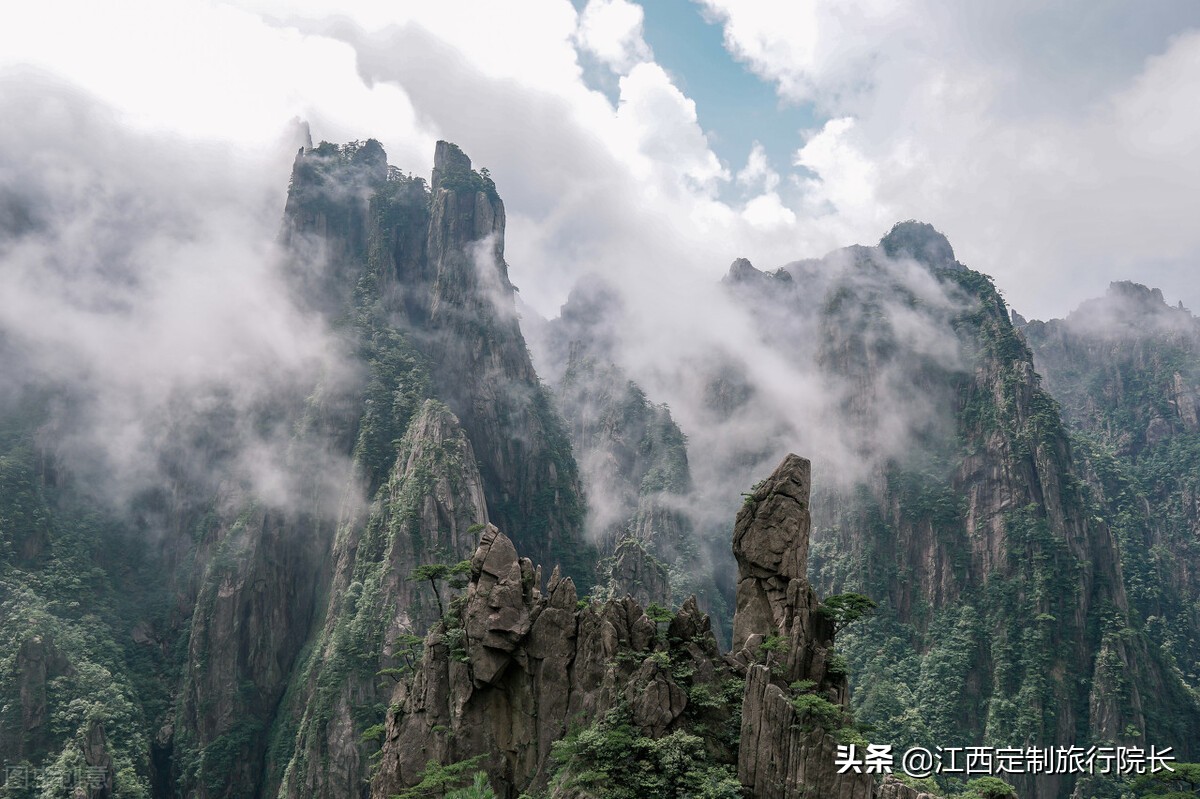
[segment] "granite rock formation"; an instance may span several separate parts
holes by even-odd
[[[553,767],[550,748],[571,730],[589,726],[620,706],[639,735],[658,740],[676,731],[737,724],[741,741],[723,755],[736,760],[738,777],[754,799],[795,799],[818,796],[836,799],[916,799],[926,796],[893,780],[877,787],[871,774],[836,773],[837,731],[849,723],[847,678],[831,660],[834,628],[804,575],[809,529],[809,462],[791,455],[750,495],[735,524],[734,553],[739,565],[734,654],[720,654],[709,621],[690,598],[668,622],[650,618],[631,596],[600,602],[578,602],[574,583],[555,570],[543,592],[541,569],[519,555],[511,540],[489,524],[472,559],[470,585],[426,639],[423,659],[413,681],[397,686],[388,718],[379,769],[371,788],[372,799],[383,799],[417,783],[429,761],[446,765],[476,758],[498,796],[512,799],[525,791],[550,790],[555,799],[588,797]],[[739,677],[744,681],[739,703],[712,703],[713,694]],[[836,714],[809,712],[808,696]]]
[[[791,454],[749,495],[735,522],[733,548],[738,564],[737,608],[734,619],[733,655],[747,670],[738,765],[739,779],[759,799],[786,799],[809,795],[841,799],[870,799],[874,786],[870,774],[838,774],[834,765],[837,742],[829,719],[813,724],[792,701],[795,683],[808,684],[805,690],[844,712],[849,702],[846,675],[830,669],[834,630],[808,581],[806,571],[810,529],[810,463]],[[775,640],[782,641],[782,651],[767,644]]]
[[[664,663],[689,664],[689,686],[714,684],[728,674],[708,624],[693,602],[686,603],[664,631],[629,597],[601,602],[579,602],[574,582],[556,568],[542,591],[540,569],[519,555],[510,539],[489,525],[471,561],[471,580],[466,592],[427,637],[422,662],[412,684],[398,686],[388,718],[379,770],[371,789],[373,799],[383,799],[417,783],[428,761],[446,764],[483,756],[480,765],[499,796],[511,799],[531,788],[545,789],[551,773],[550,747],[572,728],[594,722],[619,703],[627,707],[634,726],[645,736],[659,737],[683,724],[689,693]]]

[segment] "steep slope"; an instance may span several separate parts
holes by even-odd
[[[804,575],[809,531],[809,463],[793,455],[756,489],[737,516],[733,546],[738,565],[738,609],[734,619],[735,655],[721,656],[708,621],[691,598],[672,616],[650,616],[633,600],[577,601],[573,582],[555,570],[543,593],[541,569],[518,555],[510,540],[489,525],[471,562],[471,584],[426,639],[423,660],[412,681],[397,685],[371,797],[383,799],[415,786],[455,785],[480,770],[500,798],[534,795],[566,799],[591,797],[692,796],[713,799],[745,795],[761,799],[798,799],[802,797],[915,799],[918,792],[890,781],[878,787],[870,774],[838,774],[834,756],[837,741],[861,741],[849,718],[846,674],[832,654],[834,627]]]
[[[642,748],[654,749],[650,742],[666,738],[728,764],[734,759],[728,739],[720,737],[741,694],[729,691],[734,678],[722,660],[705,618],[691,601],[669,620],[649,618],[634,600],[578,601],[574,583],[555,568],[543,593],[541,568],[518,556],[511,540],[490,526],[471,561],[471,584],[426,639],[422,663],[412,683],[398,685],[388,717],[380,768],[370,796],[383,799],[420,783],[430,763],[444,765],[466,762],[485,773],[498,796],[513,799],[523,792],[544,792],[555,769],[554,746],[574,730],[566,749],[558,748],[558,760],[579,760],[550,786],[555,797],[587,796],[621,778],[614,772]],[[620,735],[629,746],[619,751],[576,746],[584,736]],[[729,781],[729,770],[717,767],[712,776]],[[703,739],[687,734],[703,730]]]
[[[461,151],[443,141],[436,151],[432,191],[426,194],[423,183],[392,170],[366,199],[351,192],[331,192],[365,205],[365,255],[355,296],[362,316],[374,321],[362,340],[412,342],[417,353],[399,360],[385,357],[377,380],[379,395],[368,397],[355,455],[376,488],[378,466],[396,462],[368,510],[343,512],[333,550],[335,566],[324,623],[303,662],[273,734],[267,794],[286,796],[340,796],[366,789],[374,743],[371,732],[383,720],[385,690],[420,651],[415,639],[443,614],[437,585],[423,586],[408,580],[413,568],[443,560],[452,565],[472,552],[476,538],[468,531],[494,516],[526,520],[526,543],[535,551],[564,551],[563,561],[575,568],[588,561],[587,548],[580,545],[582,502],[568,443],[531,366],[517,323],[503,259],[503,204],[486,174],[475,173]],[[388,444],[406,419],[394,413],[420,391],[443,398],[450,406],[427,402],[409,423],[397,450]],[[318,212],[315,223],[333,253],[353,251],[355,236],[328,229]],[[305,203],[290,203],[293,234],[305,224]],[[304,196],[304,183],[293,179],[293,196]],[[296,174],[306,172],[302,153]]]
[[[1045,322],[1016,320],[1049,390],[1061,404],[1085,467],[1083,476],[1094,500],[1111,524],[1121,548],[1130,602],[1151,641],[1179,669],[1193,688],[1200,684],[1200,620],[1194,600],[1200,588],[1195,530],[1200,529],[1196,500],[1200,486],[1200,321],[1181,307],[1168,307],[1160,292],[1132,283],[1113,283],[1105,297],[1084,303],[1064,319]]]
[[[858,590],[881,602],[879,616],[848,635],[843,650],[853,668],[856,716],[875,727],[874,739],[905,746],[967,741],[996,746],[1113,741],[1160,741],[1189,753],[1199,718],[1195,702],[1147,640],[1128,604],[1120,554],[1109,525],[1087,494],[1056,403],[1039,384],[1030,355],[989,279],[958,264],[943,236],[918,223],[903,223],[874,248],[854,248],[768,276],[745,264],[730,271],[734,289],[775,324],[787,325],[787,314],[816,318],[817,363],[836,388],[842,416],[869,477],[825,485],[817,494],[812,570],[815,583],[829,593]],[[1066,777],[1017,778],[1020,794],[1038,799],[1067,796],[1073,784]],[[907,416],[916,420],[904,429],[903,447],[889,442],[887,422]],[[930,343],[953,344],[949,353]]]
[[[429,399],[409,425],[390,478],[380,491],[360,537],[354,534],[358,519],[346,520],[334,545],[335,570],[324,624],[293,686],[293,697],[284,706],[286,715],[274,733],[273,758],[287,763],[280,791],[270,790],[265,794],[293,797],[345,797],[359,795],[369,780],[370,733],[364,747],[363,732],[382,724],[388,691],[419,654],[414,637],[441,616],[441,588],[408,579],[410,570],[443,554],[469,552],[476,542],[472,527],[482,527],[487,518],[482,487],[472,450],[453,415],[442,404]]]
[[[559,558],[572,573],[592,573],[595,557],[582,539],[583,499],[566,432],[531,366],[517,322],[503,258],[504,209],[493,184],[453,145],[438,143],[433,186],[389,166],[378,142],[303,148],[295,161],[280,240],[287,255],[291,296],[281,297],[333,331],[339,355],[316,385],[276,392],[252,407],[237,406],[220,385],[159,423],[158,482],[125,505],[92,501],[86,472],[64,452],[73,397],[67,385],[36,385],[29,396],[2,396],[0,464],[7,481],[0,500],[0,603],[7,654],[0,663],[0,758],[34,767],[58,763],[96,768],[101,790],[128,795],[231,797],[344,795],[365,785],[373,743],[361,735],[384,717],[383,695],[428,624],[441,616],[432,588],[407,579],[414,567],[467,557],[476,543],[471,527],[494,517],[520,529],[528,551]],[[19,344],[0,338],[5,365],[20,366]],[[95,598],[90,609],[70,596],[86,590]],[[273,447],[256,449],[255,435],[271,438]]]
[[[712,616],[718,640],[728,644],[728,607],[713,578],[710,555],[688,512],[693,486],[685,437],[665,404],[653,403],[616,363],[609,338],[614,308],[620,303],[614,290],[599,278],[585,280],[571,292],[558,317],[540,331],[540,344],[548,373],[553,376],[555,401],[567,422],[568,431],[588,492],[588,532],[606,558],[601,564],[599,592],[618,597],[628,592],[642,603],[679,606],[688,596],[697,595],[702,608]]]

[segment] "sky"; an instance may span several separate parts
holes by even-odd
[[[507,258],[526,305],[551,317],[581,274],[598,273],[653,284],[663,270],[715,282],[739,256],[767,269],[854,243],[874,243],[897,221],[916,217],[946,232],[961,262],[993,276],[1010,304],[1029,317],[1061,316],[1114,280],[1133,279],[1161,288],[1168,301],[1200,309],[1200,226],[1194,223],[1200,160],[1200,7],[1191,0],[938,3],[931,0],[654,0],[564,0],[393,2],[306,0],[124,0],[9,4],[0,14],[0,105],[46,98],[38,113],[7,118],[15,146],[54,127],[63,148],[102,152],[95,141],[71,140],[69,117],[46,109],[63,95],[30,87],[54,86],[86,99],[119,130],[166,148],[234,165],[247,213],[277,225],[292,157],[306,123],[314,141],[379,138],[398,167],[427,175],[436,139],[452,139],[495,177],[509,213]]]

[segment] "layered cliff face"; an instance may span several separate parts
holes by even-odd
[[[1049,390],[1061,404],[1083,465],[1082,476],[1093,499],[1110,524],[1119,543],[1130,603],[1152,645],[1164,654],[1194,688],[1198,683],[1200,619],[1191,599],[1200,588],[1196,566],[1195,530],[1200,529],[1200,512],[1196,500],[1200,493],[1200,322],[1186,309],[1166,305],[1160,292],[1132,283],[1113,283],[1105,297],[1087,302],[1062,320],[1017,322]]]
[[[655,404],[613,359],[612,327],[620,299],[615,289],[599,278],[590,278],[572,290],[557,319],[546,325],[537,338],[545,368],[554,381],[556,406],[561,410],[588,492],[587,533],[606,557],[600,565],[598,592],[618,597],[628,593],[644,604],[679,605],[689,596],[698,596],[701,607],[711,615],[718,640],[727,646],[730,612],[724,594],[717,588],[709,545],[714,543],[699,533],[688,510],[694,490],[685,436],[665,404]]]
[[[739,780],[760,799],[781,799],[809,795],[843,799],[871,799],[874,785],[870,774],[838,774],[835,762],[836,744],[859,741],[859,737],[849,734],[847,675],[833,658],[834,623],[822,610],[806,574],[810,527],[810,462],[791,455],[749,495],[735,522],[733,548],[738,564],[737,603],[733,634],[733,656],[747,667],[738,764]]]
[[[853,248],[770,276],[744,264],[730,272],[734,290],[764,307],[763,317],[786,327],[788,312],[814,321],[815,360],[836,388],[850,443],[870,467],[867,478],[828,483],[817,493],[811,573],[824,592],[860,591],[881,602],[877,618],[849,633],[843,648],[856,684],[856,716],[874,727],[873,739],[905,746],[971,741],[994,746],[1111,741],[1165,741],[1187,752],[1195,733],[1196,705],[1163,657],[1153,650],[1126,597],[1127,578],[1109,520],[1084,488],[1083,475],[1056,403],[1041,386],[1030,355],[989,279],[958,264],[943,237],[926,227],[906,222],[874,248]],[[1016,779],[1022,797],[1063,797],[1073,789],[1069,778]],[[899,447],[887,421],[907,418]]]
[[[474,172],[467,157],[444,141],[437,148],[431,191],[395,170],[375,174],[371,193],[334,191],[331,196],[365,206],[365,214],[341,213],[339,218],[363,221],[365,252],[356,247],[357,233],[320,227],[331,253],[360,252],[355,304],[372,377],[354,451],[356,461],[367,474],[375,500],[367,509],[344,509],[332,548],[334,567],[323,626],[299,668],[275,726],[267,768],[267,795],[335,797],[365,792],[390,688],[419,655],[419,637],[443,612],[446,569],[471,554],[477,529],[489,520],[524,519],[524,543],[534,552],[562,548],[569,568],[579,569],[590,560],[581,539],[582,499],[566,435],[534,373],[517,324],[503,257],[504,207],[487,175]],[[289,204],[292,235],[311,234],[304,189],[291,188],[302,200]],[[442,562],[426,584],[410,574],[416,567]],[[362,181],[355,154],[343,179],[353,187]],[[416,414],[410,405],[424,393],[447,403],[428,401]],[[298,159],[297,176],[304,173],[307,154]],[[403,431],[398,449],[389,441]]]
[[[664,739],[727,764],[733,760],[728,723],[740,698],[740,685],[722,659],[706,618],[690,600],[674,616],[650,618],[630,596],[603,602],[579,600],[573,581],[556,568],[543,589],[541,568],[518,556],[512,542],[494,527],[487,528],[471,561],[471,581],[465,594],[452,602],[450,612],[426,637],[423,659],[413,682],[397,686],[384,737],[379,771],[372,785],[371,796],[383,799],[420,783],[430,763],[444,765],[471,761],[472,768],[485,772],[498,796],[512,799],[525,792],[562,797],[585,797],[638,771],[629,761]],[[582,744],[609,735],[628,744],[619,752]],[[712,776],[730,781],[729,771],[716,768]]]
[[[834,617],[823,608],[805,575],[809,530],[809,462],[791,455],[747,499],[735,523],[733,550],[738,566],[733,655],[721,656],[708,621],[691,598],[674,614],[647,613],[631,598],[578,602],[573,582],[555,570],[543,592],[541,569],[518,555],[510,540],[490,525],[471,560],[471,584],[426,639],[423,661],[413,680],[396,687],[371,796],[380,799],[427,782],[440,766],[459,765],[458,782],[481,770],[498,796],[602,797],[678,796],[792,799],[809,796],[849,799],[914,799],[918,792],[890,780],[880,787],[869,774],[839,774],[835,756],[838,743],[862,741],[849,715],[847,676],[833,649]]]
[[[5,397],[0,422],[0,465],[6,476],[0,503],[3,629],[7,654],[0,662],[0,757],[13,764],[93,767],[103,790],[121,795],[227,797],[356,795],[365,788],[376,740],[364,734],[384,720],[387,692],[419,649],[420,634],[441,615],[438,595],[447,585],[409,580],[412,569],[440,562],[450,567],[474,550],[477,526],[494,517],[521,531],[521,544],[533,553],[561,552],[566,571],[591,574],[595,559],[583,539],[583,499],[566,432],[533,371],[517,323],[503,256],[504,209],[494,186],[454,145],[438,144],[433,187],[388,165],[377,141],[304,148],[295,162],[281,238],[288,262],[290,302],[332,331],[343,363],[303,390],[278,392],[250,408],[237,407],[217,385],[202,414],[162,420],[159,484],[120,508],[92,500],[76,464],[61,455],[73,396],[60,386],[36,387],[29,397]],[[253,463],[259,474],[246,474],[247,429],[282,441]],[[274,480],[275,494],[262,492],[263,474]],[[19,362],[20,352],[4,349],[5,364]]]
[[[491,515],[497,522],[522,529],[522,544],[540,556],[550,547],[579,552],[578,562],[565,562],[563,568],[587,570],[588,548],[580,546],[584,507],[575,464],[566,433],[533,369],[518,322],[504,255],[504,205],[488,175],[473,170],[469,158],[452,143],[438,142],[431,185],[387,165],[375,141],[340,148],[325,145],[298,155],[289,194],[284,239],[319,257],[317,273],[341,286],[353,286],[353,322],[370,322],[362,335],[369,363],[393,356],[390,346],[376,352],[382,338],[400,338],[428,365],[429,392],[444,401],[459,419],[475,451]],[[385,448],[405,430],[384,426],[374,443]],[[390,463],[371,464],[375,487]],[[387,408],[368,404],[364,412],[386,418]],[[298,258],[296,271],[303,276],[314,269]]]
[[[370,779],[370,756],[383,721],[387,699],[396,681],[404,678],[419,656],[419,635],[443,614],[444,578],[414,579],[409,576],[416,566],[439,560],[457,561],[474,548],[476,532],[488,520],[482,485],[470,443],[445,405],[429,399],[411,422],[390,475],[367,514],[365,526],[354,516],[344,521],[333,549],[334,571],[324,623],[293,680],[292,691],[274,730],[267,795],[286,797],[346,797],[362,795]]]

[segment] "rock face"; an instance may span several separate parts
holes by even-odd
[[[351,310],[359,356],[369,369],[362,395],[317,394],[320,424],[350,452],[372,503],[367,509],[348,501],[338,514],[334,535],[323,533],[333,567],[305,586],[327,586],[328,604],[312,611],[324,618],[304,658],[296,662],[289,693],[270,729],[263,790],[270,795],[336,797],[358,792],[366,783],[374,743],[361,740],[363,732],[382,721],[383,700],[396,678],[376,674],[406,667],[412,655],[411,635],[421,636],[443,613],[435,587],[406,580],[412,568],[436,561],[458,562],[475,548],[474,526],[492,519],[510,525],[520,517],[524,544],[531,552],[564,551],[563,565],[576,572],[591,559],[582,540],[582,497],[568,440],[534,372],[518,325],[503,252],[504,207],[493,185],[454,144],[438,142],[431,186],[390,166],[377,142],[323,145],[298,155],[287,207],[283,238],[297,254],[317,253],[317,263],[297,270],[314,306],[336,316]],[[260,747],[267,735],[252,737]]]
[[[56,421],[42,396],[30,396],[28,408],[4,405],[0,426],[0,599],[3,615],[31,619],[29,628],[0,625],[6,658],[0,661],[0,755],[40,764],[75,756],[82,740],[97,760],[101,734],[113,769],[112,792],[236,799],[266,796],[339,798],[363,792],[376,743],[361,736],[383,720],[387,694],[429,625],[443,616],[432,586],[405,579],[415,566],[467,558],[476,545],[476,525],[494,519],[517,531],[524,550],[546,557],[554,549],[568,573],[589,573],[596,559],[583,538],[584,502],[567,434],[534,370],[518,325],[504,257],[504,207],[494,186],[454,145],[439,142],[432,185],[390,166],[378,141],[303,148],[296,157],[281,231],[289,298],[341,343],[346,366],[315,385],[263,393],[250,410],[235,407],[217,384],[203,411],[163,423],[161,460],[145,467],[163,472],[163,484],[110,515],[94,513],[67,464],[56,461]],[[78,720],[67,734],[51,729],[76,699],[90,701],[105,693],[105,729],[95,732]],[[259,471],[288,486],[271,497],[255,493]],[[89,575],[74,588],[33,574],[42,571]],[[242,450],[259,442],[270,438],[270,463]],[[95,612],[83,610],[79,594],[94,593]],[[21,570],[9,596],[10,565]],[[37,595],[46,585],[64,597]]]
[[[734,657],[747,667],[738,764],[738,779],[760,799],[787,799],[810,795],[840,799],[871,799],[874,780],[865,774],[837,774],[835,759],[836,745],[831,722],[810,719],[794,705],[791,686],[801,680],[810,684],[807,689],[823,702],[844,711],[849,699],[845,674],[829,670],[834,625],[820,613],[820,604],[805,575],[810,529],[810,463],[791,454],[749,495],[735,522],[733,548],[738,564],[737,608],[734,620]],[[782,641],[783,654],[770,642]]]
[[[1170,657],[1146,644],[1137,608],[1130,606],[1130,588],[1153,583],[1152,570],[1126,571],[1145,543],[1126,548],[1119,540],[1139,500],[1126,493],[1122,512],[1102,510],[1088,481],[1088,467],[1052,396],[1041,386],[1030,351],[990,279],[958,264],[943,237],[927,225],[902,223],[876,247],[851,247],[818,260],[788,264],[795,289],[740,264],[729,279],[731,292],[752,306],[769,339],[788,343],[787,358],[809,358],[831,389],[842,440],[861,469],[850,479],[826,481],[816,496],[808,571],[821,593],[862,592],[881,603],[877,618],[844,636],[842,653],[853,668],[857,716],[895,746],[934,746],[958,739],[998,747],[1016,739],[1045,745],[1154,739],[1188,750],[1198,714]],[[1013,777],[1021,797],[1063,799],[1075,788],[1068,776]],[[763,585],[738,600],[762,617],[780,604],[780,586]],[[879,650],[880,640],[905,641],[895,651]],[[1184,430],[1187,404],[1175,423]],[[901,426],[905,437],[898,446],[893,434]],[[1112,416],[1108,429],[1123,426]]]
[[[388,717],[379,770],[371,785],[372,799],[383,799],[417,783],[429,761],[444,765],[475,759],[500,798],[547,790],[556,799],[583,799],[590,795],[561,772],[552,783],[551,745],[572,730],[588,728],[617,707],[627,714],[635,734],[654,739],[690,730],[704,736],[709,758],[734,757],[711,731],[737,725],[740,743],[735,743],[738,778],[753,799],[934,799],[890,779],[878,787],[870,774],[837,774],[835,733],[847,722],[848,691],[845,674],[831,661],[833,629],[804,574],[809,527],[809,462],[791,454],[751,495],[735,522],[734,553],[739,565],[734,655],[720,656],[708,619],[690,598],[667,623],[650,619],[632,598],[586,603],[577,601],[574,583],[556,570],[542,592],[540,568],[518,554],[513,542],[489,524],[471,560],[471,583],[427,638],[421,664],[412,682],[398,685]],[[731,685],[741,687],[741,707],[713,700]]]
[[[251,796],[262,775],[261,760],[266,741],[266,729],[287,686],[291,666],[307,636],[321,575],[313,544],[320,536],[310,523],[275,512],[252,509],[237,520],[218,542],[198,597],[189,639],[188,656],[173,743],[176,769],[194,781],[197,797]]]
[[[568,438],[534,370],[516,314],[514,294],[504,258],[504,206],[489,179],[472,171],[470,160],[452,143],[437,143],[424,268],[431,303],[418,340],[428,354],[437,391],[460,418],[477,455],[492,519],[505,529],[518,531],[523,548],[538,560],[549,561],[554,551],[569,574],[581,575],[587,547],[581,539],[584,505]],[[574,550],[581,556],[578,562],[564,554]]]
[[[289,755],[279,788],[269,786],[268,794],[283,797],[340,797],[360,795],[369,781],[369,747],[361,741],[365,729],[383,721],[381,707],[395,683],[395,677],[381,676],[381,671],[407,668],[415,656],[410,636],[427,630],[442,614],[431,584],[408,579],[412,568],[442,559],[455,562],[469,555],[475,544],[473,529],[487,522],[487,510],[473,452],[456,419],[445,405],[429,399],[412,421],[399,447],[393,471],[363,525],[347,519],[334,546],[335,571],[324,623],[310,655],[301,663],[291,702],[286,704],[277,737]]]
[[[322,298],[334,296],[380,317],[372,336],[392,327],[409,342],[427,366],[430,394],[450,406],[473,446],[492,520],[520,533],[522,546],[534,556],[547,560],[550,546],[579,556],[561,560],[570,574],[591,559],[582,536],[584,506],[575,463],[565,430],[534,370],[516,314],[515,295],[504,258],[505,206],[489,177],[472,169],[471,161],[455,144],[438,141],[431,184],[390,167],[377,141],[339,147],[324,144],[297,156],[286,213],[283,239],[306,252],[320,253],[321,264],[297,269],[301,277],[312,271],[321,276],[316,294]],[[340,294],[325,285],[331,280],[343,288]],[[376,476],[380,481],[389,464],[383,464]]]
[[[558,318],[545,326],[538,343],[550,374],[555,376],[555,398],[567,424],[568,433],[588,491],[587,534],[612,566],[596,576],[615,597],[629,593],[642,603],[677,604],[690,595],[699,596],[702,608],[713,617],[718,639],[727,644],[729,612],[725,597],[714,582],[714,564],[724,566],[729,559],[704,551],[708,538],[700,534],[687,510],[693,488],[685,437],[666,406],[653,403],[642,389],[612,362],[613,315],[620,305],[615,290],[596,277],[572,291]]]
[[[422,663],[411,686],[399,686],[388,718],[379,771],[372,784],[371,796],[382,799],[416,783],[429,760],[446,765],[482,755],[480,766],[499,796],[512,799],[524,791],[545,788],[551,770],[550,747],[572,728],[591,724],[619,703],[628,708],[634,726],[645,736],[660,737],[684,724],[689,694],[664,663],[671,662],[688,666],[690,685],[713,685],[729,677],[706,619],[691,601],[683,607],[664,634],[632,598],[580,604],[573,581],[555,570],[542,592],[540,569],[518,554],[511,540],[489,525],[471,561],[471,581],[464,596],[453,603],[448,617],[427,636]]]
[[[1200,528],[1200,483],[1195,466],[1200,458],[1200,321],[1186,309],[1167,305],[1160,290],[1128,282],[1112,283],[1105,296],[1087,301],[1063,319],[1027,322],[1020,328],[1049,391],[1062,406],[1081,465],[1080,475],[1095,503],[1094,514],[1108,521],[1119,547],[1133,624],[1143,634],[1132,653],[1110,641],[1096,662],[1111,664],[1097,674],[1106,685],[1147,657],[1139,649],[1147,647],[1151,656],[1165,656],[1193,690],[1200,684],[1196,663],[1200,661],[1200,612],[1191,599],[1200,591],[1200,574],[1194,554],[1196,533]],[[1175,680],[1159,678],[1145,685],[1109,694],[1125,701],[1093,701],[1089,710],[1096,723],[1114,731],[1130,721],[1139,728],[1147,715],[1159,718],[1156,737],[1195,738],[1183,716],[1154,710],[1155,705],[1169,703],[1180,710],[1192,706]]]
[[[811,518],[808,506],[811,482],[809,462],[790,454],[773,474],[753,490],[738,515],[734,528],[733,549],[738,565],[737,601],[733,639],[733,652],[744,650],[750,635],[778,634],[785,627],[790,608],[789,593],[792,580],[807,587],[806,574]]]
[[[631,595],[644,608],[653,603],[665,607],[671,607],[671,592],[670,578],[667,568],[645,548],[636,537],[625,538],[619,545],[613,557],[609,590],[613,596]]]

